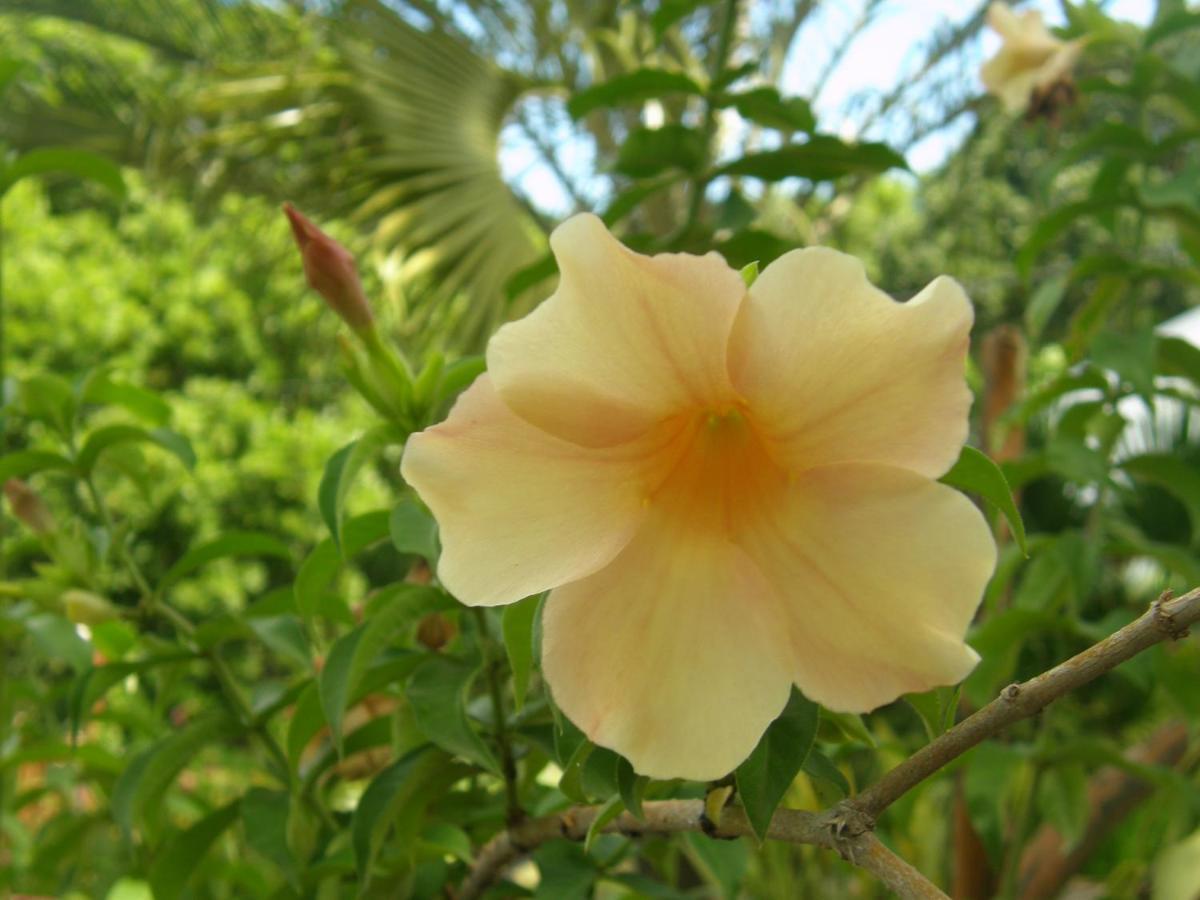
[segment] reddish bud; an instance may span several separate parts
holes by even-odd
[[[438,612],[428,614],[422,619],[418,627],[417,634],[417,641],[427,648],[436,652],[452,640],[457,635],[457,627],[450,619]]]
[[[36,534],[45,534],[54,530],[55,525],[53,517],[41,497],[25,482],[16,478],[11,478],[4,483],[4,492],[14,516]]]
[[[347,324],[357,332],[367,332],[373,325],[373,314],[362,287],[353,255],[344,247],[326,234],[289,203],[283,206],[302,257],[303,265],[308,283]]]

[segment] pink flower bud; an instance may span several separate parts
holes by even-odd
[[[36,534],[45,534],[54,530],[55,525],[53,517],[41,497],[25,482],[16,478],[11,478],[4,483],[4,492],[14,516]]]
[[[360,333],[368,331],[373,326],[373,315],[361,284],[353,255],[344,247],[326,234],[290,204],[285,204],[284,208],[302,257],[303,265],[308,283],[347,324]]]

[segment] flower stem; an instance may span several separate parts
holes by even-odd
[[[506,798],[506,818],[510,827],[524,819],[525,815],[520,803],[517,773],[514,755],[508,733],[502,689],[498,671],[500,660],[495,643],[488,628],[486,613],[482,608],[474,607],[473,611],[479,632],[486,676],[493,709],[494,727],[494,736],[499,749],[501,766],[505,784]]]

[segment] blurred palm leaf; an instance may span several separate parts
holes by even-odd
[[[0,127],[0,140],[19,148],[51,144],[84,146],[185,186],[200,206],[229,190],[293,199],[320,215],[349,215],[372,228],[375,243],[403,287],[405,334],[421,345],[440,343],[454,349],[476,349],[506,313],[504,285],[510,275],[532,259],[542,239],[537,223],[503,181],[498,162],[500,128],[519,96],[533,85],[484,58],[463,40],[419,27],[377,0],[354,0],[321,12],[227,0],[11,0],[0,15],[0,49],[27,44],[21,52],[36,73]]]

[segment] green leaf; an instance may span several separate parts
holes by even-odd
[[[844,775],[830,759],[818,750],[814,748],[811,749],[802,766],[803,771],[814,778],[820,779],[836,787],[843,796],[849,795],[850,787]]]
[[[714,890],[710,895],[728,898],[743,896],[741,888],[749,863],[750,846],[748,842],[713,840],[702,834],[689,833],[684,836],[684,848],[690,862]]]
[[[921,693],[904,695],[904,699],[920,717],[925,728],[928,739],[932,740],[944,733],[953,723],[960,691],[958,686],[943,686]]]
[[[158,427],[166,426],[171,419],[171,409],[169,404],[157,394],[151,391],[125,383],[112,381],[104,372],[96,372],[84,381],[80,391],[80,402],[87,404],[110,405],[120,406],[152,425]]]
[[[674,24],[712,0],[661,0],[651,18],[651,24],[657,40],[661,40],[664,33]]]
[[[195,657],[190,651],[151,657],[132,662],[118,662],[96,667],[89,667],[79,675],[72,687],[69,705],[71,741],[74,742],[84,714],[91,709],[94,703],[112,687],[132,675],[137,675],[162,665],[191,662]]]
[[[146,815],[151,807],[156,811],[161,811],[165,793],[190,760],[206,744],[231,738],[239,729],[237,723],[226,714],[214,714],[196,719],[134,758],[119,777],[112,791],[111,806],[113,817],[128,834]]]
[[[704,164],[707,156],[707,143],[701,133],[678,124],[668,124],[656,129],[639,128],[630,133],[620,149],[614,167],[615,172],[632,177],[639,178],[654,176],[673,168],[693,173]]]
[[[721,167],[716,174],[748,176],[767,181],[779,181],[787,178],[798,177],[815,181],[835,179],[849,174],[874,174],[893,168],[907,169],[907,163],[899,153],[882,143],[848,143],[828,135],[813,135],[807,142],[747,155]]]
[[[1037,339],[1060,305],[1069,283],[1069,276],[1063,274],[1043,280],[1031,294],[1024,313],[1024,321],[1030,339]]]
[[[810,132],[815,128],[816,120],[808,101],[799,97],[782,97],[776,89],[771,87],[759,87],[740,93],[723,95],[718,101],[718,106],[733,106],[743,118],[765,126],[787,132],[796,131]]]
[[[532,854],[541,876],[533,900],[563,900],[567,898],[583,898],[592,896],[592,888],[599,873],[584,849],[577,844],[565,841],[554,841],[543,844]]]
[[[351,518],[344,523],[342,533],[343,544],[340,552],[331,538],[322,541],[315,546],[301,564],[294,585],[294,595],[296,610],[306,622],[311,621],[321,608],[322,601],[327,595],[334,580],[346,563],[367,547],[388,536],[388,513],[382,509]]]
[[[240,804],[246,845],[276,865],[285,875],[293,887],[299,888],[299,875],[297,863],[288,845],[287,830],[291,799],[287,792],[270,790],[260,787],[253,787],[243,797]]]
[[[447,366],[442,375],[439,391],[439,395],[443,401],[455,398],[467,387],[475,381],[486,369],[486,359],[482,355],[465,357],[454,362]]]
[[[389,533],[393,544],[399,552],[421,556],[432,565],[436,564],[438,557],[438,531],[436,522],[426,509],[415,499],[409,497],[401,500],[393,509],[389,517]]]
[[[557,263],[552,253],[546,253],[536,261],[516,271],[505,283],[505,295],[510,301],[517,298],[527,291],[540,284],[558,273]]]
[[[541,595],[535,595],[504,607],[502,618],[502,636],[513,676],[515,707],[518,711],[522,708],[535,658],[534,635],[534,624],[540,604]]]
[[[493,754],[480,736],[469,723],[465,710],[467,695],[478,669],[458,660],[442,656],[434,656],[419,665],[410,676],[406,693],[418,728],[427,738],[450,753],[463,758],[495,774],[499,774],[500,770]]]
[[[1182,9],[1161,17],[1146,29],[1143,38],[1143,46],[1148,50],[1160,42],[1186,30],[1200,28],[1200,12],[1192,10]]]
[[[1159,854],[1154,864],[1154,871],[1152,900],[1180,900],[1180,898],[1194,898],[1200,894],[1200,829],[1186,838],[1172,845]]]
[[[1024,525],[1003,472],[990,458],[975,448],[964,446],[957,462],[939,481],[957,489],[977,494],[1002,513],[1007,520],[1014,537],[1023,554],[1029,556]]]
[[[339,753],[342,749],[342,725],[345,712],[351,702],[366,671],[384,649],[394,644],[425,614],[453,606],[453,602],[441,591],[431,587],[411,584],[399,584],[391,587],[373,603],[373,613],[365,623],[337,640],[330,649],[319,679],[319,690],[322,709]]]
[[[190,550],[169,569],[160,582],[160,592],[165,593],[168,588],[207,564],[219,559],[248,556],[268,556],[291,560],[291,553],[286,544],[278,538],[261,532],[232,531]]]
[[[216,841],[239,817],[240,801],[233,801],[207,815],[185,830],[174,836],[154,859],[149,872],[149,881],[155,898],[171,898],[181,896],[193,874],[204,860],[208,851]]]
[[[1181,456],[1170,454],[1144,454],[1126,459],[1120,463],[1120,468],[1136,479],[1158,485],[1170,493],[1186,507],[1190,521],[1193,539],[1200,539],[1200,473],[1195,464]]]
[[[1157,338],[1156,351],[1156,370],[1164,374],[1185,377],[1192,381],[1195,385],[1200,386],[1200,348],[1182,338],[1171,336],[1161,336]],[[0,460],[0,466],[4,461]]]
[[[95,182],[120,197],[125,195],[126,187],[119,167],[106,158],[87,151],[69,148],[39,148],[25,153],[0,172],[0,195],[4,194],[12,185],[23,178],[56,173],[72,175]]]
[[[26,416],[47,423],[62,436],[70,436],[77,413],[77,404],[73,389],[65,379],[49,373],[39,373],[23,379],[19,384],[18,407]]]
[[[760,842],[765,840],[772,815],[806,760],[815,740],[819,719],[819,708],[793,688],[785,709],[769,727],[750,756],[736,769],[735,776],[739,795],[751,825]]]
[[[0,93],[2,93],[14,79],[24,66],[23,60],[7,59],[0,59]]]
[[[345,499],[358,473],[388,444],[396,440],[398,434],[393,426],[385,424],[371,429],[360,438],[339,449],[327,462],[318,490],[318,504],[322,517],[332,536],[336,546],[341,550]]]
[[[568,101],[567,110],[573,118],[578,119],[597,109],[637,103],[666,95],[677,94],[702,95],[702,88],[696,82],[683,73],[645,67],[618,75],[611,79],[578,92]]]
[[[118,445],[134,443],[146,443],[158,446],[173,454],[189,469],[194,467],[196,459],[190,444],[186,438],[178,433],[164,428],[147,429],[127,424],[115,424],[98,428],[87,436],[77,457],[77,464],[82,472],[90,473],[105,450]]]
[[[631,763],[623,757],[618,757],[615,775],[619,792],[626,809],[639,819],[644,821],[644,813],[642,804],[645,792],[650,780],[647,776],[638,775],[633,768]]]
[[[1073,847],[1082,836],[1087,823],[1090,807],[1088,796],[1088,780],[1082,764],[1062,764],[1043,771],[1037,783],[1036,804],[1040,820],[1054,827],[1062,837],[1065,846]]]
[[[24,623],[27,632],[47,659],[66,664],[77,673],[84,672],[91,668],[92,649],[77,633],[73,624],[61,616],[49,613],[42,613],[27,618]]]
[[[1078,220],[1103,209],[1109,204],[1088,200],[1063,206],[1042,217],[1018,252],[1015,260],[1017,269],[1022,278],[1028,279],[1034,264],[1043,251],[1047,247]]]
[[[670,172],[658,178],[638,182],[627,188],[616,196],[605,210],[602,217],[606,225],[611,228],[635,210],[644,201],[658,192],[679,182],[683,177],[682,173]]]
[[[585,836],[584,845],[584,851],[590,854],[596,837],[600,835],[606,825],[617,818],[624,810],[624,805],[621,797],[617,795],[610,798],[599,810],[589,826]]]
[[[10,453],[0,457],[0,485],[12,478],[22,478],[44,471],[73,471],[75,467],[69,459],[58,454],[46,451],[25,450]]]
[[[298,699],[288,726],[286,741],[286,746],[289,764],[293,772],[298,772],[302,754],[308,745],[326,723],[323,711],[318,683],[314,679],[304,689]]]
[[[351,839],[360,886],[365,888],[371,867],[390,828],[395,828],[394,846],[412,848],[420,825],[423,806],[431,798],[443,793],[447,785],[464,774],[464,770],[449,763],[442,754],[425,745],[414,750],[378,774],[367,787],[355,808],[351,829]]]
[[[1096,335],[1091,345],[1091,361],[1096,365],[1116,373],[1139,394],[1149,399],[1154,395],[1154,378],[1156,347],[1155,335],[1147,329],[1142,331],[1122,332],[1106,330]]]

